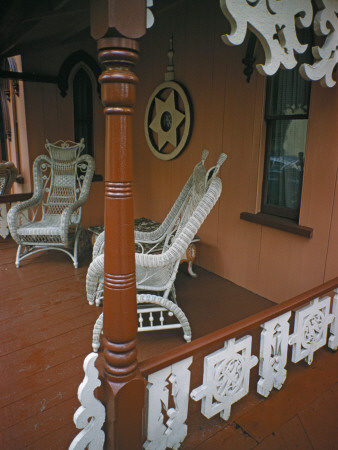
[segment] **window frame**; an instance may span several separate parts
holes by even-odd
[[[88,154],[94,157],[94,142],[93,135],[94,137],[93,126],[94,121],[93,112],[93,91],[91,77],[83,66],[79,66],[78,70],[75,73],[73,79],[73,109],[74,131],[75,141],[80,141],[81,137],[85,137],[85,146],[84,153]],[[86,99],[85,118],[77,116],[78,111],[80,111],[78,104],[79,99],[77,94],[80,89],[86,89],[85,101]],[[86,129],[86,136],[83,136],[83,133],[79,131],[78,123],[84,124],[84,128]],[[81,87],[79,82],[83,83]]]
[[[273,125],[277,120],[308,120],[309,114],[311,91],[311,82],[308,81],[309,85],[307,99],[307,112],[302,114],[277,114],[269,113],[270,107],[269,103],[271,102],[273,87],[273,78],[276,74],[267,80],[266,88],[265,109],[264,116],[266,128],[264,162],[263,179],[261,203],[261,213],[266,214],[296,221],[298,221],[300,212],[302,192],[302,184],[300,188],[300,205],[298,209],[294,209],[282,206],[268,204],[267,201],[270,151],[271,141],[272,141]],[[298,65],[293,69],[290,70],[298,70]],[[301,185],[303,180],[303,173],[302,178]]]

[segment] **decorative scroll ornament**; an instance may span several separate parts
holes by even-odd
[[[105,421],[105,407],[94,395],[94,390],[102,384],[98,377],[98,371],[95,366],[95,362],[98,356],[96,353],[91,353],[85,358],[83,368],[84,366],[85,377],[78,389],[78,397],[81,405],[74,414],[74,423],[78,429],[84,428],[74,439],[70,445],[69,450],[83,450],[87,448],[91,450],[99,450],[103,449],[105,439],[105,435],[101,428]]]
[[[148,406],[147,429],[147,440],[142,448],[149,450],[164,450],[167,448],[177,449],[183,441],[187,435],[187,426],[185,422],[187,418],[190,384],[190,371],[188,370],[194,358],[190,357],[148,376]],[[168,387],[169,383],[171,387],[171,393],[175,408],[169,408],[169,401],[170,393]]]
[[[292,353],[292,362],[296,363],[305,358],[305,361],[310,365],[313,360],[313,356],[314,352],[326,344],[328,325],[333,321],[334,317],[332,314],[329,314],[331,297],[325,297],[320,300],[318,298],[311,301],[309,305],[295,312],[295,326],[294,333],[289,338],[289,344],[293,346]]]
[[[334,315],[334,319],[331,324],[330,329],[331,335],[329,338],[328,347],[332,349],[333,350],[337,350],[338,348],[338,289],[336,289],[336,292],[333,299],[332,310],[332,314]]]
[[[146,28],[148,29],[152,27],[154,23],[154,16],[150,8],[153,6],[153,0],[147,0],[146,5]]]
[[[249,390],[250,369],[258,363],[258,358],[251,354],[251,350],[252,336],[246,336],[236,341],[235,339],[231,339],[225,343],[224,348],[217,351],[207,356],[204,360],[204,367],[203,384],[191,392],[191,398],[196,401],[203,399],[201,411],[205,417],[210,418],[219,413],[222,419],[226,420],[230,417],[231,405],[246,395]]]
[[[263,330],[261,334],[260,349],[260,353],[259,374],[261,377],[257,385],[257,392],[267,398],[273,387],[280,390],[286,378],[286,372],[285,368],[287,360],[289,329],[289,319],[292,312],[287,312],[281,316],[267,322],[262,325]]]
[[[306,64],[302,64],[300,68],[301,75],[306,79],[316,81],[320,80],[320,84],[324,87],[333,87],[336,83],[332,78],[333,72],[338,63],[338,0],[315,0],[319,8],[324,8],[316,14],[314,21],[314,31],[319,36],[327,36],[322,47],[316,46],[312,48],[312,51],[315,61],[313,65]]]
[[[302,45],[298,40],[296,30],[296,25],[299,27],[309,27],[311,23],[313,14],[311,0],[220,0],[221,9],[231,24],[231,35],[225,34],[221,36],[223,41],[229,45],[239,45],[243,43],[248,29],[253,32],[262,44],[265,54],[266,61],[264,65],[260,64],[256,66],[260,74],[267,75],[271,75],[275,74],[281,65],[287,69],[291,69],[295,67],[297,63],[294,53],[304,53],[308,45]]]
[[[173,48],[173,39],[171,36],[168,57],[169,60],[165,77],[165,82],[162,83],[154,90],[149,99],[146,110],[144,123],[145,135],[148,145],[153,154],[160,159],[165,160],[170,160],[178,156],[186,146],[190,133],[191,123],[190,102],[184,88],[178,83],[174,81]]]

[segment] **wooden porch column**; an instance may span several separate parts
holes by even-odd
[[[145,33],[145,22],[146,12],[145,1],[135,0],[91,0],[91,31],[98,44],[98,59],[104,68],[100,77],[102,101],[106,120],[105,145],[105,250],[103,343],[104,347],[104,366],[102,383],[103,401],[106,407],[106,418],[105,431],[106,435],[105,448],[120,450],[138,449],[142,447],[143,439],[143,415],[145,392],[145,380],[139,375],[136,350],[137,327],[134,234],[133,198],[132,189],[132,116],[136,93],[137,78],[133,70],[138,58],[138,43],[134,40]]]

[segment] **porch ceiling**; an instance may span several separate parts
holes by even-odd
[[[13,0],[0,3],[0,55],[5,56],[12,56],[43,47],[52,47],[59,46],[73,40],[78,40],[82,37],[90,37],[90,0],[33,0],[28,2],[27,0]]]

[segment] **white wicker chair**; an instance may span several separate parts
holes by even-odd
[[[159,254],[135,253],[137,298],[139,321],[138,331],[144,331],[176,328],[183,327],[185,341],[191,341],[191,332],[188,320],[183,312],[176,303],[174,284],[180,261],[197,232],[221,194],[222,186],[221,180],[216,176],[221,164],[226,160],[226,155],[221,154],[217,165],[207,172],[203,165],[199,165],[194,168],[191,192],[180,215],[180,221],[168,242],[168,246],[163,248],[163,252]],[[104,269],[104,255],[100,254],[94,258],[88,269],[86,282],[87,298],[90,304],[94,304],[95,297],[98,305],[102,299],[102,291],[98,294],[97,290],[98,286],[102,286]],[[93,350],[97,351],[99,347],[99,339],[102,328],[103,312],[99,317],[94,327],[93,338]],[[178,323],[165,323],[164,311],[176,317]],[[155,318],[154,313],[159,313],[158,325],[154,324]],[[146,325],[144,318],[144,314],[148,314]],[[168,298],[172,292],[172,301]]]
[[[18,170],[15,166],[13,162],[2,162],[4,163],[0,163],[0,195],[5,194],[10,194],[11,188],[15,180],[18,175]]]
[[[163,248],[167,248],[170,237],[179,224],[181,213],[185,206],[193,184],[193,174],[195,170],[201,170],[200,167],[204,167],[205,161],[209,153],[209,150],[203,150],[201,159],[194,168],[193,172],[185,184],[171,209],[162,223],[154,230],[150,232],[139,231],[135,228],[135,251],[139,253],[156,253],[159,251],[163,252]],[[93,259],[104,251],[104,244],[105,232],[103,231],[96,239],[93,248]]]
[[[84,148],[84,141],[82,138],[80,143],[69,141],[58,141],[53,144],[47,141],[45,147],[50,155],[40,155],[35,159],[33,167],[34,189],[33,198],[15,205],[10,210],[8,214],[8,224],[12,237],[19,245],[16,258],[16,267],[20,266],[20,261],[30,255],[45,250],[59,250],[65,252],[72,259],[74,266],[78,268],[78,258],[81,245],[86,241],[86,233],[81,228],[81,207],[88,197],[95,166],[94,159],[89,155],[80,155]],[[21,216],[29,211],[30,222],[21,224]]]

